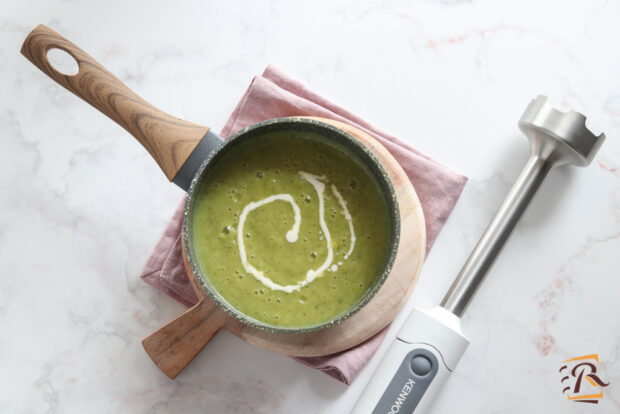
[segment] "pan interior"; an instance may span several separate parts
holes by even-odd
[[[397,204],[390,181],[373,155],[353,138],[340,130],[315,121],[279,120],[264,123],[233,136],[201,169],[190,190],[184,223],[187,251],[194,273],[205,291],[232,316],[254,327],[281,332],[296,332],[321,329],[339,322],[354,313],[376,293],[391,269],[399,236],[399,220]]]

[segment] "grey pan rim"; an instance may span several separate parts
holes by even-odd
[[[324,122],[312,119],[291,117],[267,120],[254,124],[238,132],[227,139],[204,160],[191,181],[184,207],[182,229],[185,253],[192,271],[202,289],[218,306],[235,319],[253,328],[274,333],[298,334],[317,331],[333,327],[352,316],[369,302],[379,290],[392,270],[400,240],[400,213],[396,194],[390,178],[378,159],[367,147],[347,132]],[[374,283],[356,303],[340,314],[330,319],[315,325],[295,327],[286,327],[268,324],[243,313],[228,302],[209,281],[202,271],[195,254],[192,233],[192,223],[194,207],[197,200],[197,190],[209,174],[209,168],[230,149],[254,137],[281,130],[302,131],[317,133],[327,142],[331,141],[343,146],[361,163],[365,165],[377,182],[385,200],[390,221],[390,238],[388,254],[381,271],[377,276]]]

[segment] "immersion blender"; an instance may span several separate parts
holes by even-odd
[[[428,310],[414,308],[353,409],[352,414],[372,413],[393,414],[426,413],[437,394],[458,363],[470,343],[461,328],[461,318],[466,309],[515,226],[551,168],[566,164],[588,166],[605,139],[605,134],[595,135],[585,126],[586,116],[574,111],[562,112],[551,107],[545,96],[539,96],[530,102],[517,125],[530,141],[531,156],[493,219],[484,233],[439,306]]]

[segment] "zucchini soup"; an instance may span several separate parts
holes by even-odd
[[[197,191],[191,226],[195,260],[210,284],[229,305],[246,315],[268,325],[285,328],[315,326],[341,315],[361,300],[367,291],[373,287],[385,268],[390,248],[390,217],[384,195],[372,174],[341,145],[332,144],[317,133],[297,131],[274,131],[242,141],[208,166],[209,170]]]

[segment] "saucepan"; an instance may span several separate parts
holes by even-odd
[[[187,192],[183,223],[183,242],[184,254],[199,286],[221,309],[240,322],[259,329],[275,332],[296,334],[318,330],[338,324],[355,313],[367,303],[379,289],[390,272],[395,259],[400,237],[400,218],[398,204],[393,185],[381,164],[369,149],[342,129],[313,119],[297,118],[282,118],[269,120],[255,124],[224,140],[207,127],[181,120],[162,111],[143,100],[89,55],[54,31],[42,25],[36,28],[28,35],[21,49],[22,54],[49,77],[106,115],[134,136],[151,155],[168,179]],[[192,235],[195,228],[195,217],[198,191],[209,177],[215,165],[231,151],[249,141],[272,134],[286,132],[299,135],[310,134],[319,142],[341,150],[365,168],[376,182],[387,207],[388,217],[389,251],[372,284],[358,301],[347,310],[327,320],[307,326],[284,327],[261,321],[246,314],[230,304],[213,285],[197,259],[196,247]],[[73,75],[66,75],[57,70],[48,60],[47,53],[53,49],[59,49],[69,54],[77,62],[78,72]]]

